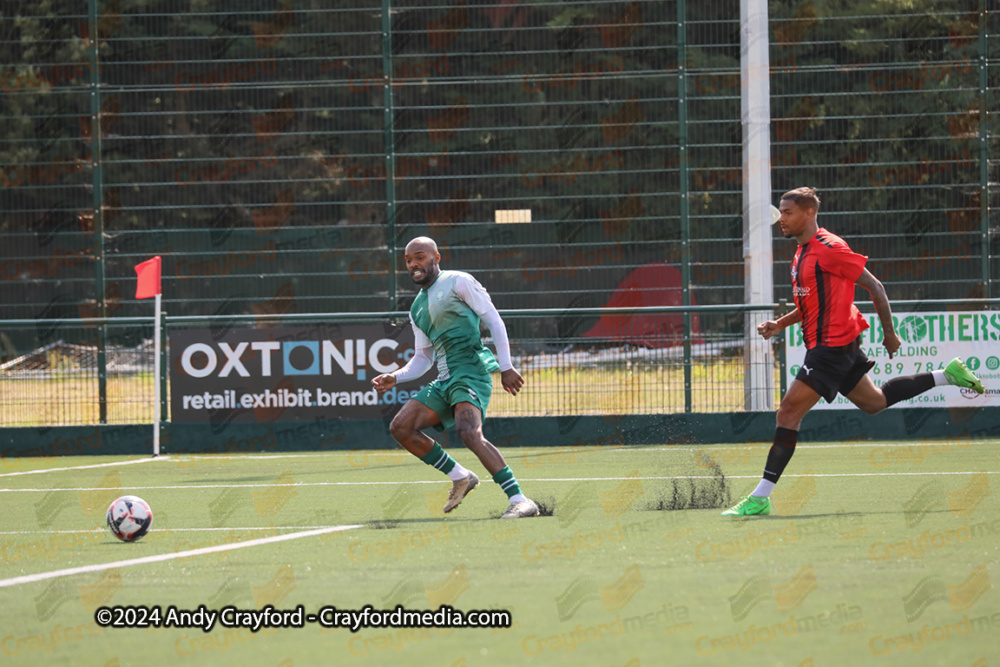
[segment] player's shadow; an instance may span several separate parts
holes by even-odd
[[[351,469],[352,472],[360,472],[372,470],[380,470],[384,469],[399,470],[403,464],[399,463],[390,463],[388,464],[382,464],[376,465],[366,464],[362,466],[357,466]],[[441,481],[442,485],[451,483],[447,478]]]
[[[905,515],[906,512],[898,510],[883,510],[885,511],[853,512],[837,512],[810,514],[780,515],[749,516],[745,519],[776,520],[784,519],[788,520],[811,519],[820,519],[838,517],[858,517],[878,515]],[[926,514],[951,513],[950,509],[940,509],[938,510],[923,510],[919,513],[922,515]]]
[[[275,482],[274,476],[257,476],[253,477],[237,476],[239,477],[219,478],[212,478],[204,479],[200,478],[192,483],[197,485],[206,484],[235,484],[251,482]]]
[[[421,524],[431,523],[438,524],[443,522],[452,523],[467,523],[480,522],[488,519],[491,517],[477,517],[469,518],[447,517],[427,517],[423,518],[376,519],[369,520],[363,523],[366,527],[378,530],[398,528],[400,525]]]
[[[822,519],[836,517],[859,517],[874,513],[849,512],[830,512],[830,513],[779,515],[774,514],[761,516],[759,515],[744,517],[747,519],[775,520]]]

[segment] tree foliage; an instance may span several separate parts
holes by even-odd
[[[383,37],[383,4],[367,0],[346,8],[317,0],[256,0],[238,5],[212,0],[103,1],[95,24],[78,2],[9,0],[0,11],[2,213],[3,317],[36,318],[84,312],[103,299],[111,314],[141,314],[128,295],[133,265],[155,253],[164,256],[167,309],[174,314],[387,310],[406,307],[413,290],[399,264],[399,249],[412,236],[429,233],[441,242],[447,267],[474,271],[502,308],[602,306],[634,269],[648,263],[691,261],[696,303],[742,302],[742,144],[739,5],[736,1],[689,3],[681,31],[675,2],[393,2],[390,35]],[[997,155],[997,96],[980,92],[978,56],[987,39],[998,52],[996,12],[988,27],[975,2],[810,0],[770,3],[772,160],[745,169],[770,169],[774,194],[808,183],[824,194],[823,223],[872,258],[869,267],[889,285],[892,298],[952,298],[985,294],[981,157]],[[775,296],[788,296],[785,240],[775,239]],[[499,210],[531,210],[531,224],[495,224]],[[691,201],[691,240],[681,239],[680,195]],[[104,235],[98,236],[86,212],[101,204]],[[679,91],[686,92],[688,126],[679,125]],[[92,61],[91,34],[98,36],[99,66]],[[105,290],[96,290],[102,250]],[[90,118],[95,91],[101,121]],[[979,123],[992,110],[992,132]],[[998,83],[995,55],[988,76]]]

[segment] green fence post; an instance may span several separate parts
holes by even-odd
[[[384,112],[384,130],[386,173],[386,200],[387,218],[386,235],[389,269],[388,274],[389,283],[388,288],[389,310],[397,310],[396,295],[396,220],[397,208],[395,198],[394,175],[394,112],[392,86],[392,33],[391,0],[382,0],[382,53],[384,94],[383,98]]]
[[[168,409],[167,390],[168,392],[169,356],[167,346],[169,338],[167,330],[167,312],[164,310],[161,314],[161,322],[162,324],[160,333],[161,337],[160,354],[161,358],[160,369],[160,377],[154,379],[154,381],[159,382],[161,387],[160,396],[160,414],[161,444],[163,441],[163,428],[169,418]]]
[[[787,378],[786,339],[785,330],[781,330],[776,338],[778,347],[779,377],[780,396],[777,401],[780,403],[780,398],[786,394],[787,390]],[[784,314],[788,311],[786,299],[781,299],[779,308],[780,314],[776,314],[776,319]]]
[[[685,69],[686,57],[686,0],[679,0],[677,8],[678,30],[678,123],[681,246],[682,302],[685,307],[691,306],[690,225],[690,204],[687,196],[689,187],[687,146],[688,137],[686,101],[687,78]],[[684,333],[684,374],[685,412],[692,412],[692,351],[691,347],[692,325],[692,318],[690,310],[685,310],[683,319]]]
[[[89,39],[88,58],[89,62],[91,151],[93,232],[94,236],[95,277],[95,299],[97,316],[103,321],[106,317],[105,280],[104,224],[102,207],[103,197],[103,169],[101,157],[101,115],[99,53],[99,30],[96,0],[88,0]],[[97,356],[99,423],[103,424],[107,423],[107,360],[106,356],[107,330],[106,324],[102,323],[98,328]]]
[[[981,233],[982,253],[981,261],[983,282],[985,287],[984,298],[992,298],[990,256],[989,209],[989,181],[988,106],[987,31],[988,15],[986,9],[986,2],[979,4],[979,31],[978,40],[979,62],[979,104],[980,182]]]

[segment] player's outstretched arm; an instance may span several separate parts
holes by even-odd
[[[901,346],[901,340],[895,332],[892,317],[891,307],[884,288],[881,282],[865,269],[857,281],[858,285],[866,289],[869,293],[881,323],[884,334],[883,343],[891,359]]]
[[[512,368],[501,372],[501,383],[505,390],[512,395],[516,396],[520,390],[524,383],[524,381],[522,377],[516,369]]]
[[[789,326],[801,321],[801,315],[797,308],[796,309],[780,318],[776,321],[768,321],[758,325],[757,331],[765,340],[773,337]]]
[[[396,378],[392,373],[378,375],[372,379],[372,384],[379,395],[383,394],[394,386],[397,382]]]
[[[419,378],[433,366],[434,352],[432,347],[421,347],[414,350],[414,355],[404,367],[392,373],[380,375],[372,379],[373,386],[379,394],[386,392],[398,383]]]

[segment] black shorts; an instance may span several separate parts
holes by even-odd
[[[851,392],[862,378],[875,364],[867,358],[860,346],[861,336],[852,343],[839,347],[817,346],[807,351],[803,364],[795,378],[809,386],[829,403],[833,402],[838,392],[846,395]]]

